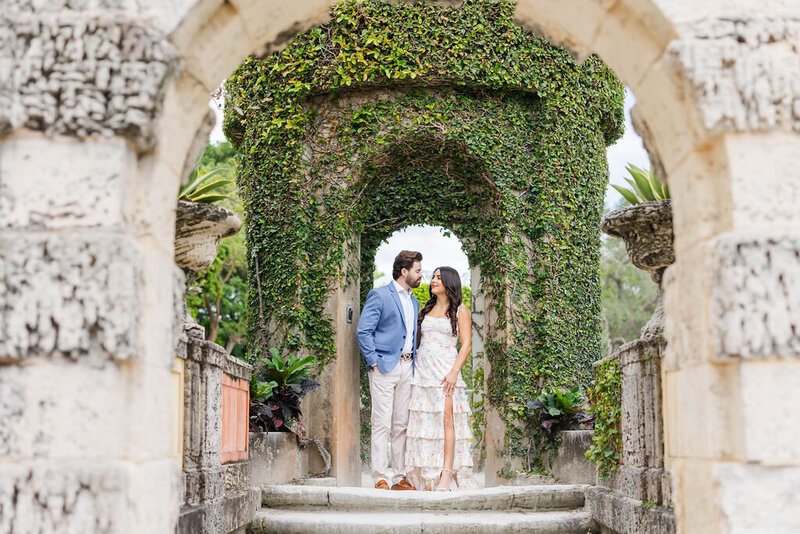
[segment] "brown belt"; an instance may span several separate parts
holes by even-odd
[[[411,353],[403,353],[400,355],[400,359],[408,361],[408,360],[412,360],[413,356],[413,354]]]

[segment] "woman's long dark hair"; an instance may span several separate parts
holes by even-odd
[[[462,301],[462,293],[460,276],[456,270],[450,267],[440,267],[435,270],[440,271],[441,281],[444,286],[446,295],[449,299],[449,306],[445,316],[450,319],[453,335],[457,335],[457,313]],[[419,313],[417,330],[418,333],[417,346],[421,343],[421,326],[425,316],[436,304],[437,298],[429,288],[430,299],[426,303]]]

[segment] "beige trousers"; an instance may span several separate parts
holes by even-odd
[[[372,428],[371,443],[372,478],[374,483],[383,480],[390,482],[388,472],[389,446],[391,440],[392,466],[393,475],[390,485],[399,482],[405,475],[406,430],[408,425],[412,377],[412,362],[400,360],[391,372],[384,374],[377,370],[368,371],[372,402],[371,423]]]

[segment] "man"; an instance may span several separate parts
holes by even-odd
[[[414,490],[405,478],[406,429],[408,424],[413,362],[416,351],[417,323],[419,304],[411,292],[412,288],[418,287],[421,281],[421,253],[413,251],[401,251],[394,260],[392,276],[394,280],[386,286],[371,290],[368,295],[358,323],[357,339],[366,364],[372,400],[371,435],[372,475],[376,488],[388,490],[388,448],[391,430],[391,440],[393,479],[392,490]]]

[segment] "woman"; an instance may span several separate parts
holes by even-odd
[[[470,414],[469,403],[460,371],[471,350],[471,319],[469,310],[461,304],[461,282],[457,271],[449,267],[440,267],[434,272],[430,286],[430,299],[420,311],[418,321],[418,343],[407,432],[406,467],[407,478],[416,489],[448,491],[453,481],[460,488],[471,487],[472,464]],[[462,345],[457,351],[458,340]]]

